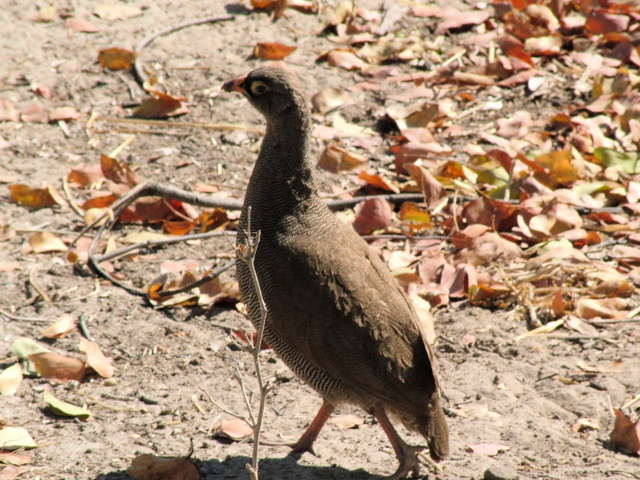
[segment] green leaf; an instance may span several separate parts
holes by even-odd
[[[32,339],[24,337],[20,337],[13,342],[11,348],[11,355],[15,356],[21,359],[26,359],[30,355],[39,353],[52,352],[48,348],[38,343]]]
[[[625,153],[602,147],[600,147],[595,149],[594,154],[595,158],[603,165],[614,168],[623,173],[631,175],[633,174],[640,173],[640,161],[637,152],[627,152]]]
[[[91,416],[91,412],[87,409],[68,403],[58,399],[52,394],[46,391],[44,393],[44,400],[49,406],[52,412],[57,415],[71,417],[76,417],[81,420],[86,421]]]

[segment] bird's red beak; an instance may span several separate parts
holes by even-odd
[[[246,79],[246,75],[226,82],[222,85],[222,90],[229,92],[234,91],[242,94],[246,96],[248,95],[247,91],[242,87],[242,85]]]

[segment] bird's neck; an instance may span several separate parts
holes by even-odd
[[[310,156],[309,145],[311,130],[311,122],[308,112],[297,112],[292,111],[275,119],[268,119],[267,130],[247,191],[246,204],[259,202],[264,205],[269,205],[277,213],[283,213],[287,210],[294,209],[303,204],[318,198],[315,177],[315,166]]]

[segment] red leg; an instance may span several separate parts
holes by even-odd
[[[325,401],[324,400],[317,414],[309,426],[295,444],[291,445],[292,449],[292,453],[298,453],[309,452],[315,455],[313,449],[313,445],[324,425],[334,410],[334,406]]]
[[[419,476],[419,472],[420,466],[417,454],[425,448],[407,445],[397,432],[390,421],[383,407],[376,407],[372,412],[375,417],[378,421],[389,439],[400,464],[396,472],[392,475],[384,478],[388,480],[397,480],[406,478],[411,472],[415,477]]]

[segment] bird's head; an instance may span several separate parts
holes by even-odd
[[[225,82],[222,89],[229,92],[235,91],[245,95],[253,106],[269,120],[274,119],[286,112],[290,112],[292,108],[297,109],[307,109],[307,103],[300,80],[294,75],[284,70],[277,68],[262,68],[251,71],[248,75]]]

